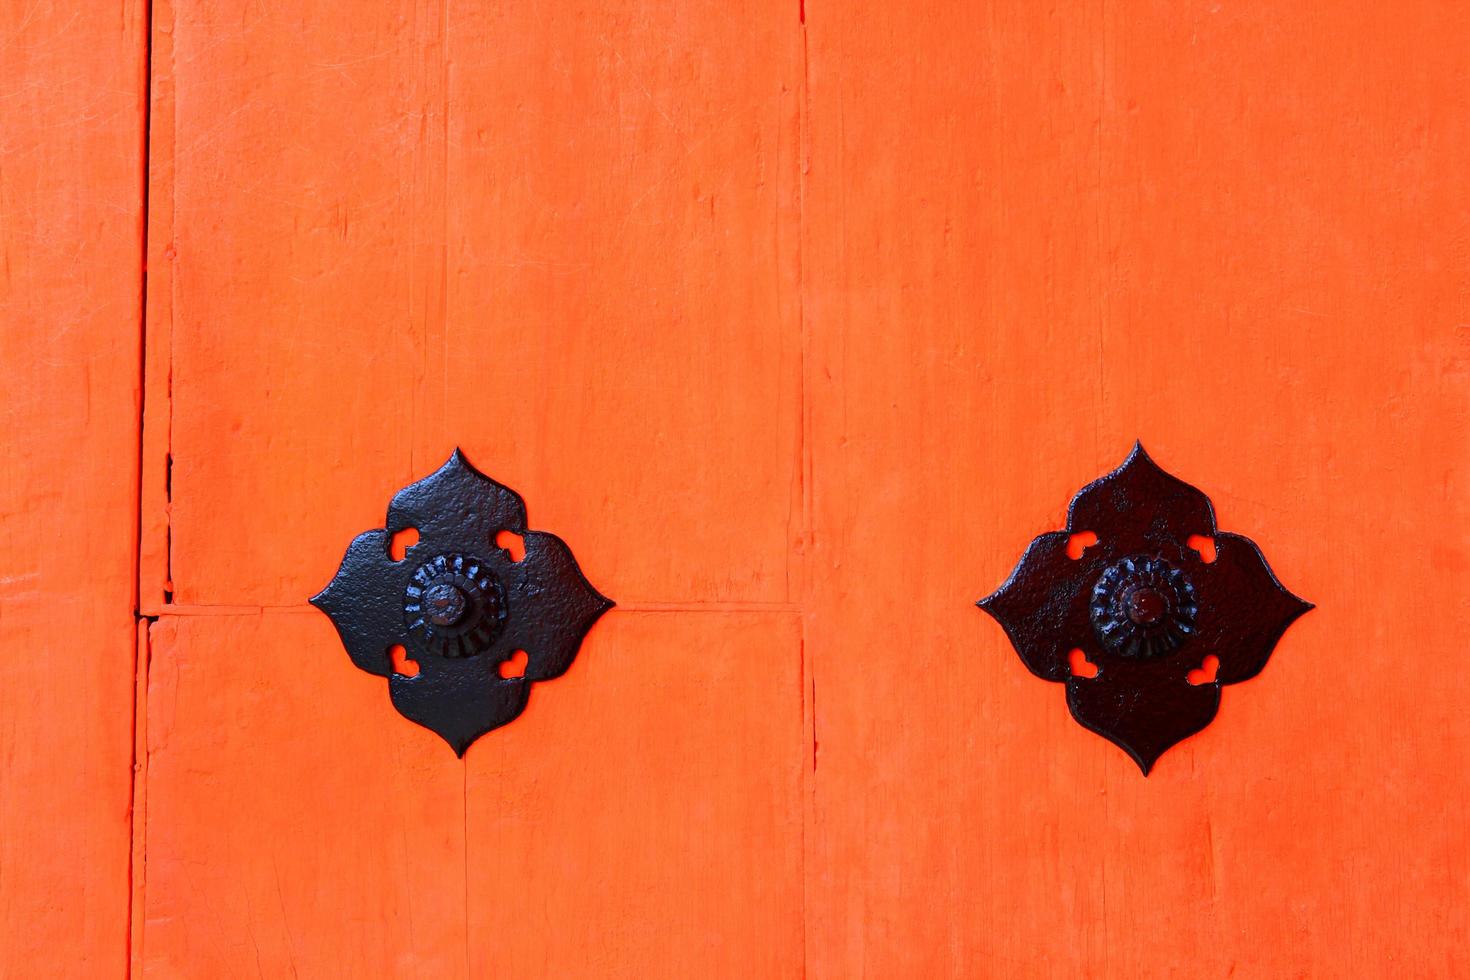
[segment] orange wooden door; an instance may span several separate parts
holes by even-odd
[[[798,188],[800,37],[776,7],[688,12],[670,6],[306,2],[247,6],[169,0],[154,5],[143,593],[153,612],[146,700],[146,858],[135,966],[145,976],[796,976],[802,965],[803,713],[800,610],[791,545],[801,534]],[[438,467],[458,444],[479,468],[525,495],[532,527],[558,533],[616,608],[594,628],[570,674],[540,688],[523,716],[458,759],[437,736],[394,713],[383,680],[352,668],[329,621],[305,601],[331,578],[351,537],[382,522],[392,492]]]
[[[1441,4],[887,2],[559,3],[157,0],[75,11],[41,0],[5,4],[0,66],[5,417],[14,464],[0,478],[0,519],[11,570],[0,581],[0,977],[1381,977],[1470,975],[1465,774],[1470,748],[1453,659],[1470,627],[1470,184],[1470,8]],[[1291,628],[1261,677],[1228,689],[1213,725],[1166,753],[1147,779],[1118,748],[1079,727],[974,602],[1001,583],[1033,535],[1060,527],[1072,492],[1120,462],[1134,439],[1213,498],[1221,528],[1255,538],[1284,582],[1318,608]],[[392,710],[383,681],[353,669],[328,620],[309,605],[356,532],[381,525],[391,493],[437,467],[455,446],[526,498],[531,525],[564,537],[593,583],[619,604],[594,627],[572,669],[461,758]]]
[[[808,972],[823,977],[1382,977],[1467,975],[1466,717],[1451,665],[1470,620],[1466,598],[1470,460],[1470,185],[1459,172],[1470,153],[1470,9],[1433,4],[1113,3],[1087,5],[940,2],[809,5],[803,241],[812,550],[804,605],[816,748],[807,856]],[[967,605],[1001,584],[1033,535],[1062,527],[1072,492],[1119,464],[1137,437],[1163,466],[1211,494],[1221,529],[1254,537],[1285,584],[1317,606],[1290,628],[1261,676],[1226,689],[1216,721],[1164,755],[1147,779],[1121,750],[1071,721],[1059,687],[1028,674],[997,624]]]

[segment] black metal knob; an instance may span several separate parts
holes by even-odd
[[[423,616],[433,627],[452,627],[463,619],[468,607],[469,601],[465,593],[452,584],[442,583],[431,586],[422,595],[422,606]]]

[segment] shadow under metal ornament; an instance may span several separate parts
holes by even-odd
[[[977,604],[1001,624],[1028,670],[1044,679],[1065,684],[1069,709],[1078,723],[1122,747],[1147,774],[1162,752],[1208,725],[1218,710],[1221,686],[1248,680],[1261,671],[1287,626],[1312,607],[1279,584],[1256,545],[1245,536],[1217,531],[1212,504],[1202,492],[1160,469],[1138,443],[1122,466],[1079,491],[1070,504],[1066,530],[1045,533],[1034,539],[1005,584]],[[1092,677],[1072,670],[1081,656],[1094,666]],[[1097,538],[1078,553],[1073,537],[1091,534]]]
[[[362,670],[388,678],[392,703],[404,717],[441,735],[459,756],[480,736],[515,719],[525,708],[532,683],[557,678],[569,668],[587,631],[612,604],[588,583],[566,545],[553,534],[527,530],[525,505],[519,495],[478,472],[458,449],[438,471],[398,492],[389,505],[386,527],[365,532],[352,542],[332,583],[309,601],[331,618],[351,659]],[[420,536],[399,561],[389,551],[393,536],[412,527]],[[395,672],[391,651],[397,645],[419,666],[413,676]],[[496,540],[506,530],[521,537],[525,554],[518,560]],[[520,676],[506,677],[500,666],[523,651],[526,666]]]

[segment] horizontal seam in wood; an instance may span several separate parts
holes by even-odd
[[[610,614],[634,612],[641,613],[689,612],[740,613],[800,613],[801,607],[799,603],[769,602],[670,601],[666,602],[621,602],[614,606]],[[257,615],[267,613],[303,614],[319,612],[314,606],[303,603],[286,605],[184,604],[162,604],[142,611],[143,617],[195,617]]]

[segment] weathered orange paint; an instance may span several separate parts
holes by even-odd
[[[141,319],[146,6],[137,2],[74,5],[38,0],[0,1],[0,359],[5,381],[0,386],[0,732],[0,977],[116,977],[127,971],[135,581],[138,393]]]
[[[7,1],[0,38],[0,182],[8,467],[0,491],[0,976],[189,977],[1370,977],[1470,975],[1466,722],[1454,667],[1470,625],[1470,53],[1465,5],[1219,3],[741,2],[718,4],[154,0],[69,10]],[[1228,690],[1213,725],[1165,754],[1147,780],[1117,748],[1078,727],[972,603],[1000,583],[1031,536],[1057,526],[1073,491],[1118,463],[1134,440],[1214,499],[1221,527],[1256,539],[1286,584],[1318,607],[1289,631],[1261,677]],[[617,601],[569,671],[461,759],[391,710],[383,683],[352,668],[325,618],[305,604],[395,489],[432,469],[455,445],[526,497],[532,524],[563,536],[596,586]]]

